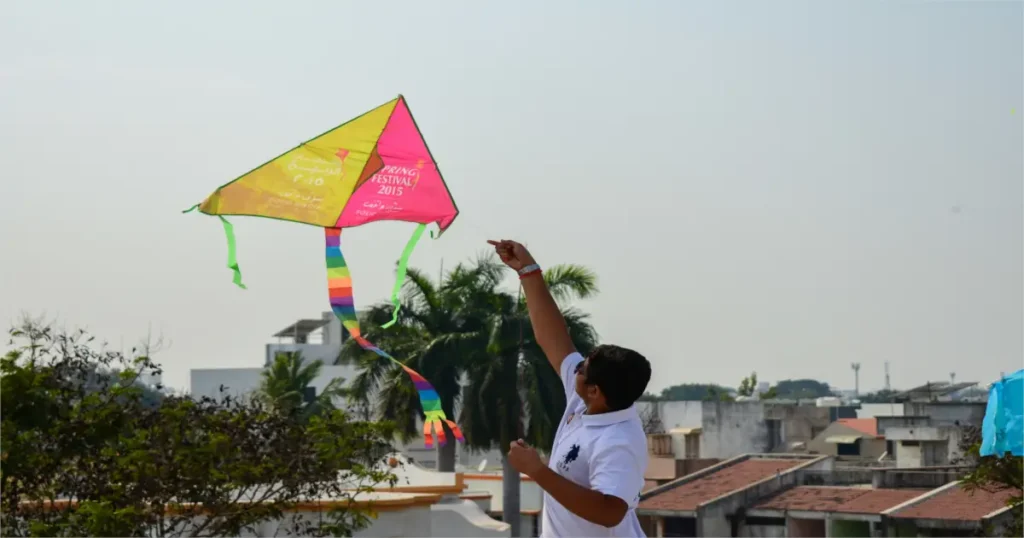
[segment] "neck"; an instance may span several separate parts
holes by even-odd
[[[607,413],[611,411],[606,404],[602,403],[588,403],[587,405],[586,414],[591,415],[595,415]]]

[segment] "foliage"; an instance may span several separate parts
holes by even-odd
[[[701,384],[683,384],[671,386],[662,390],[659,399],[665,401],[699,401],[713,399],[719,399],[721,394],[729,394],[731,390],[730,388],[715,384]]]
[[[861,403],[888,403],[893,402],[899,391],[882,389],[877,391],[864,394],[859,396],[858,398]]]
[[[811,379],[799,379],[795,380],[786,380],[778,382],[775,386],[778,399],[789,399],[793,400],[802,399],[812,399],[820,397],[833,396],[833,391],[827,383]]]
[[[980,456],[982,438],[981,429],[975,426],[968,426],[963,428],[959,446],[962,455],[953,463],[971,465],[972,469],[963,479],[964,489],[969,492],[980,489],[988,490],[1013,489],[1017,493],[1008,500],[1007,505],[1013,507],[1013,519],[1004,536],[1024,536],[1024,500],[1022,496],[1024,477],[1024,458],[1007,454],[1000,456]]]
[[[735,397],[726,389],[712,386],[708,391],[703,401],[712,401],[731,402],[735,401]]]
[[[490,253],[470,263],[460,263],[434,283],[424,272],[410,267],[404,287],[398,323],[387,329],[379,329],[391,316],[391,303],[377,305],[364,312],[362,321],[365,337],[422,374],[437,390],[445,413],[453,418],[462,398],[460,419],[469,447],[482,449],[507,446],[514,436],[522,436],[541,447],[550,445],[565,405],[564,391],[558,373],[554,373],[534,340],[524,300],[500,288],[508,272]],[[360,370],[351,387],[352,398],[372,409],[372,415],[396,421],[405,442],[421,434],[416,426],[421,407],[415,389],[403,370],[350,342],[344,346],[339,360],[357,364]],[[545,274],[554,297],[562,303],[596,294],[596,277],[583,267],[564,265],[550,267]],[[597,345],[597,336],[585,313],[566,307],[563,311],[578,350],[585,353]],[[518,430],[522,410],[527,418],[525,432]],[[469,382],[463,391],[463,379]]]
[[[261,373],[262,381],[258,394],[271,407],[281,413],[304,420],[336,410],[335,399],[341,399],[347,394],[343,387],[344,379],[338,378],[331,380],[321,393],[307,398],[307,391],[316,390],[311,385],[321,372],[323,365],[321,361],[305,361],[300,352],[281,352],[276,355],[273,363]]]
[[[753,395],[757,388],[757,376],[756,372],[752,372],[750,376],[743,378],[737,390],[737,395],[749,397]]]
[[[6,536],[140,536],[147,535],[230,536],[263,532],[267,523],[280,522],[279,530],[305,535],[345,535],[368,525],[368,514],[351,504],[352,497],[383,481],[393,483],[395,477],[376,464],[389,449],[389,426],[350,420],[342,411],[330,410],[303,423],[254,399],[241,401],[226,397],[221,401],[164,396],[156,406],[146,403],[136,382],[141,374],[159,370],[147,356],[127,358],[118,353],[93,350],[91,338],[81,332],[66,334],[44,327],[30,326],[11,331],[13,350],[0,360],[2,416],[0,470],[3,495],[0,499],[0,533]],[[314,518],[300,518],[296,506],[301,500],[316,503],[335,500]],[[94,374],[118,371],[116,376]]]

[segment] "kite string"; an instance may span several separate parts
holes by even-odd
[[[332,310],[352,337],[360,347],[392,362],[401,367],[412,380],[417,391],[424,414],[424,435],[425,443],[428,448],[433,446],[432,429],[437,436],[438,441],[442,446],[447,442],[442,423],[447,424],[459,441],[464,441],[463,434],[456,424],[448,419],[442,408],[438,393],[423,376],[371,343],[362,336],[354,304],[351,275],[348,267],[340,248],[341,228],[325,228],[326,258],[329,297]]]

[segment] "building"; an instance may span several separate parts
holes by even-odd
[[[709,401],[676,401],[638,402],[637,406],[642,415],[653,415],[666,431],[686,436],[684,450],[674,452],[677,458],[708,458],[727,459],[746,453],[792,452],[804,451],[807,444],[837,419],[856,417],[856,408],[849,406],[834,406],[792,401],[765,400],[737,402]]]
[[[807,445],[807,452],[880,462],[884,459],[893,459],[885,437],[878,433],[877,418],[844,418],[832,423]]]
[[[953,466],[911,469],[887,468],[841,468],[834,465],[835,456],[753,454],[740,456],[643,492],[638,510],[649,536],[734,536],[767,537],[798,536],[971,536],[985,529],[998,531],[1013,518],[1005,500],[1019,491],[991,488],[967,492],[959,480],[967,469]]]

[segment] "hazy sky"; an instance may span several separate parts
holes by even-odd
[[[675,383],[711,381],[733,385],[754,369],[764,381],[807,376],[852,389],[851,361],[861,361],[862,389],[879,388],[887,360],[895,387],[946,379],[988,381],[1022,362],[1023,43],[1021,2],[686,2],[682,1],[358,2],[46,2],[4,2],[0,39],[0,320],[14,320],[21,311],[50,314],[129,348],[151,329],[172,344],[158,355],[171,385],[187,389],[189,368],[260,366],[269,336],[293,321],[328,309],[321,232],[311,226],[249,218],[234,218],[247,292],[232,286],[220,222],[200,214],[179,214],[225,182],[301,141],[404,93],[462,211],[443,239],[420,243],[412,264],[432,269],[476,256],[489,236],[526,240],[541,264],[584,263],[600,275],[601,295],[585,304],[604,341],[635,347],[654,362],[653,391]],[[379,301],[390,294],[394,264],[413,226],[379,223],[346,232],[344,246],[354,273],[357,305]]]

